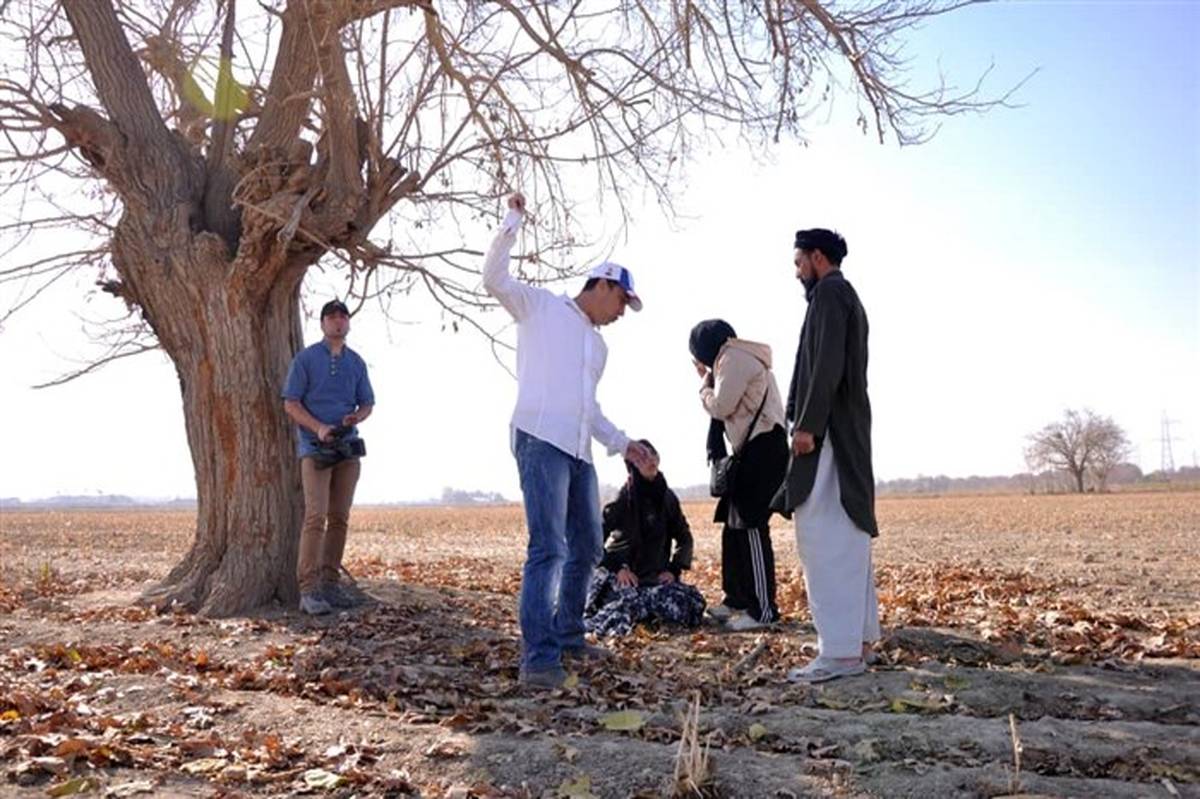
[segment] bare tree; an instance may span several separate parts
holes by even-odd
[[[1081,493],[1085,491],[1085,478],[1090,476],[1098,490],[1105,490],[1108,475],[1130,454],[1130,444],[1124,431],[1109,417],[1099,416],[1088,408],[1081,411],[1067,410],[1062,420],[1048,424],[1039,431],[1030,435],[1025,454],[1027,463],[1034,474],[1048,469],[1065,473],[1070,477],[1074,490]]]
[[[626,213],[630,190],[649,188],[669,211],[672,185],[698,142],[729,136],[758,153],[780,138],[802,139],[805,116],[838,95],[854,98],[862,131],[907,144],[926,140],[942,117],[1003,105],[1010,94],[983,100],[978,86],[909,88],[902,39],[913,26],[977,0],[877,0],[846,5],[818,0],[574,0],[292,0],[260,4],[191,0],[0,0],[0,33],[11,56],[0,69],[0,150],[10,249],[29,256],[0,268],[0,282],[21,285],[20,307],[71,270],[93,269],[99,289],[123,301],[127,315],[106,328],[107,353],[66,380],[111,360],[160,347],[177,369],[197,484],[199,525],[192,549],[147,600],[221,615],[296,596],[294,568],[302,500],[287,422],[277,399],[290,359],[301,344],[299,298],[305,272],[318,263],[342,269],[355,302],[376,301],[383,312],[415,290],[435,299],[450,321],[486,330],[479,314],[492,304],[480,289],[477,256],[455,236],[459,221],[495,217],[505,191],[519,185],[531,198],[537,236],[519,263],[534,280],[571,275],[573,192],[585,184]],[[57,228],[73,246],[52,256],[29,245]]]
[[[1132,447],[1124,430],[1108,417],[1103,417],[1096,420],[1090,431],[1091,445],[1093,456],[1089,469],[1089,473],[1097,490],[1103,491],[1107,490],[1108,479],[1118,467],[1125,463],[1132,451]]]

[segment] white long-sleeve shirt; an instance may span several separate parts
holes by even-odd
[[[611,455],[624,453],[631,439],[604,416],[596,399],[596,389],[605,367],[608,350],[599,332],[571,297],[521,282],[509,273],[510,254],[523,218],[519,212],[510,209],[485,258],[483,276],[485,289],[505,307],[517,322],[518,336],[517,359],[518,395],[510,426],[549,443],[572,457],[592,463],[591,440],[594,436]]]

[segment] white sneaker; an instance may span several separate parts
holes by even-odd
[[[734,614],[738,612],[722,603],[708,608],[706,612],[710,617],[719,622],[724,622],[731,618]]]
[[[791,669],[787,674],[787,679],[792,682],[811,684],[821,683],[842,677],[859,675],[865,673],[866,665],[862,659],[846,662],[841,662],[831,659],[820,658],[819,656],[804,666]]]
[[[725,629],[737,632],[758,630],[766,628],[770,626],[770,622],[764,622],[756,619],[749,614],[743,611],[735,614],[728,619],[725,623]]]

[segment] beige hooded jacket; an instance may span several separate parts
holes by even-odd
[[[732,337],[723,345],[714,362],[714,388],[704,387],[701,391],[701,400],[705,409],[712,417],[723,420],[726,426],[726,434],[735,453],[740,450],[747,438],[747,430],[766,392],[767,399],[750,438],[769,431],[776,425],[785,426],[785,416],[780,392],[771,369],[772,360],[771,349],[765,344]]]

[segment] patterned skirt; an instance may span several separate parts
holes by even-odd
[[[662,585],[631,587],[619,587],[616,582],[616,576],[603,568],[597,568],[588,593],[584,616],[585,629],[599,636],[626,636],[638,623],[655,622],[678,625],[690,628],[701,624],[706,603],[698,588],[677,581]]]

